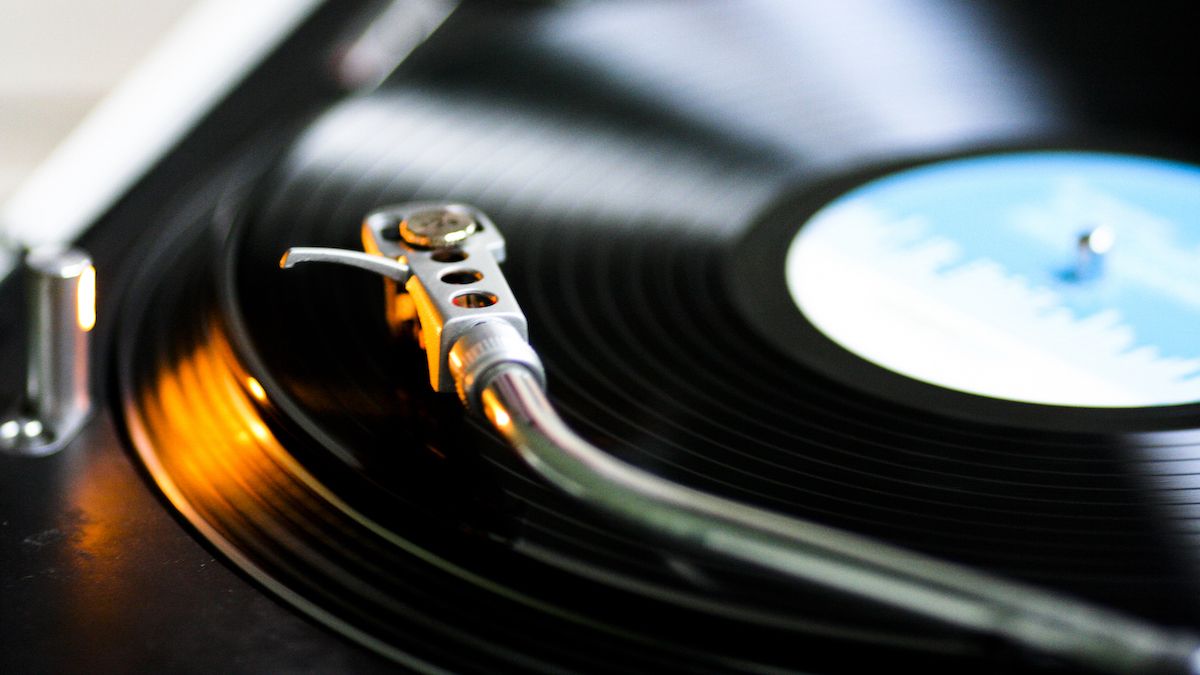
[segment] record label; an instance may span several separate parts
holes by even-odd
[[[809,321],[834,342],[867,361],[912,378],[962,392],[1026,403],[1105,408],[1171,405],[1200,401],[1200,167],[1151,158],[1084,152],[1031,152],[947,161],[904,171],[860,185],[815,213],[792,240],[784,263],[790,297]]]

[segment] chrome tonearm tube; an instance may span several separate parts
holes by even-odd
[[[621,461],[579,437],[560,419],[546,395],[542,363],[527,341],[527,323],[500,269],[505,254],[504,239],[494,224],[480,210],[460,204],[414,203],[383,208],[368,215],[361,230],[365,252],[323,248],[291,248],[280,259],[283,269],[304,262],[329,262],[367,269],[386,278],[386,312],[393,327],[415,322],[428,357],[431,386],[439,392],[455,392],[469,410],[485,417],[538,475],[586,504],[687,551],[730,559],[856,598],[950,629],[986,636],[1023,652],[1067,665],[1107,673],[1200,673],[1200,639],[1190,633],[1163,628],[1087,603],[798,518],[789,517],[682,486]]]

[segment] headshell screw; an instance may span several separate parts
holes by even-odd
[[[411,246],[424,249],[438,249],[458,245],[481,228],[469,207],[450,204],[424,209],[408,215],[398,224],[401,239]]]

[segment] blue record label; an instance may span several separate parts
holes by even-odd
[[[799,230],[786,255],[786,278],[790,294],[803,315],[825,335],[859,357],[906,376],[959,391],[1013,401],[1079,407],[1144,407],[1200,402],[1200,167],[1152,158],[1083,152],[1035,152],[948,161],[896,173],[860,186],[823,207]]]

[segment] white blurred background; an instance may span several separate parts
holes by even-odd
[[[4,201],[41,160],[81,120],[85,113],[147,53],[169,28],[197,0],[0,0],[0,202]]]

